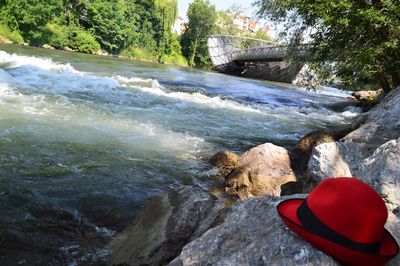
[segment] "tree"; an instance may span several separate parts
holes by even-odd
[[[26,41],[30,44],[40,46],[44,44],[48,44],[60,49],[67,47],[86,53],[96,53],[101,48],[113,54],[122,54],[143,59],[158,60],[159,62],[172,61],[181,63],[185,61],[182,57],[177,37],[172,35],[172,27],[177,15],[177,0],[17,0],[0,0],[0,35],[16,42]]]
[[[341,79],[345,87],[350,87],[354,89],[364,84],[380,85],[387,92],[391,89],[400,85],[400,1],[394,0],[343,0],[339,1],[323,0],[316,1],[312,0],[258,0],[257,4],[260,8],[259,15],[266,16],[279,23],[285,23],[285,37],[289,40],[295,54],[296,49],[302,44],[301,37],[305,36],[309,39],[308,48],[310,55],[308,59],[325,78],[331,72]]]
[[[156,26],[158,27],[157,33],[155,37],[158,44],[158,61],[162,63],[164,62],[164,57],[166,53],[171,53],[171,45],[172,27],[176,19],[177,15],[177,0],[156,0],[155,4],[157,8],[157,16],[158,22]]]
[[[207,0],[196,0],[190,4],[188,10],[188,20],[189,18],[188,26],[182,37],[181,46],[182,44],[183,53],[188,59],[190,66],[205,68],[211,67],[211,63],[208,54],[207,41],[208,37],[214,33],[216,16],[215,6],[210,4]]]
[[[105,1],[103,0],[93,0],[88,7],[88,12],[86,22],[86,27],[95,33],[93,34],[104,49],[115,54],[125,47],[128,39],[128,23],[125,18],[124,13],[120,6],[118,0]]]
[[[238,26],[234,24],[233,17],[230,13],[222,11],[218,11],[217,13],[216,20],[216,32],[217,34],[226,35],[237,35],[241,32]]]
[[[45,37],[44,35],[46,24],[52,21],[60,20],[60,15],[55,15],[62,13],[62,1],[52,0],[47,2],[42,0],[22,0],[18,1],[9,1],[0,6],[3,15],[2,22],[6,24],[12,30],[18,30],[24,38],[27,41],[35,45],[40,44]]]

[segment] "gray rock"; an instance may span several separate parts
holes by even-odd
[[[55,48],[53,46],[46,44],[42,45],[41,47],[46,49],[50,49],[54,50]]]
[[[276,206],[281,200],[295,197],[303,199],[304,195],[296,195],[288,197],[274,198],[269,196],[257,197],[244,201],[237,202],[229,211],[223,223],[218,226],[211,229],[195,240],[185,246],[182,250],[181,254],[169,264],[174,266],[183,265],[214,265],[218,266],[227,265],[325,265],[338,265],[333,259],[324,253],[314,248],[307,242],[302,239],[289,229],[285,225],[278,215],[276,210]]]
[[[400,245],[400,219],[393,214],[394,213],[389,212],[388,220],[387,221],[385,225],[385,227],[394,237],[399,245]],[[388,263],[388,266],[396,266],[400,265],[400,254],[398,254],[393,260]]]
[[[335,142],[331,142],[329,143],[324,143],[317,146],[313,149],[308,165],[308,171],[310,175],[315,181],[319,182],[327,178],[332,177],[351,177],[352,173],[349,166],[344,158],[344,154],[340,148],[341,143]]]
[[[359,146],[359,150],[365,158],[369,156],[380,146],[384,143],[390,140],[400,138],[400,86],[389,93],[381,103],[376,106],[367,113],[367,118],[364,124],[356,130],[350,133],[341,140],[346,141],[352,141]]]
[[[271,143],[265,143],[249,150],[240,157],[240,162],[241,166],[235,169],[226,179],[226,190],[229,195],[237,195],[241,199],[249,198],[255,195],[270,195],[279,196],[281,192],[281,186],[286,183],[297,180],[290,166],[290,161],[288,151],[284,148],[275,145]]]
[[[214,265],[218,266],[233,265],[274,265],[278,266],[303,265],[322,265],[326,266],[333,265],[339,265],[333,258],[318,250],[289,229],[285,225],[279,217],[276,208],[277,204],[283,200],[290,198],[303,198],[307,195],[301,194],[277,198],[266,196],[253,198],[245,201],[239,201],[229,210],[222,224],[211,229],[195,240],[185,246],[182,250],[181,254],[170,263],[171,266],[202,265]],[[400,220],[390,212],[389,217],[385,227],[393,234],[398,242],[400,238]],[[400,256],[397,256],[389,265],[400,265]]]
[[[210,228],[220,211],[224,208],[224,204],[209,194],[200,190],[189,187],[184,187],[177,190],[172,190],[152,199],[142,210],[137,216],[132,224],[125,229],[117,238],[114,244],[111,261],[111,265],[158,265],[168,263],[180,253],[183,246],[203,233]]]
[[[369,157],[365,159],[362,163],[361,171],[359,172],[359,176],[368,183],[373,186],[375,190],[379,192],[385,201],[389,210],[394,210],[400,207],[400,137],[396,140],[392,140],[382,145]]]
[[[316,146],[320,144],[329,142],[333,142],[337,139],[331,134],[329,134],[323,130],[318,130],[308,134],[299,140],[291,150],[290,152],[291,166],[293,170],[297,177],[302,176],[307,172],[307,164],[314,148]]]
[[[393,212],[396,208],[400,208],[400,138],[398,139],[389,141],[378,147],[372,155],[366,158],[363,157],[359,149],[359,145],[351,141],[341,142],[335,142],[322,144],[315,147],[308,165],[310,175],[318,181],[320,181],[328,177],[353,176],[363,180],[374,188],[382,196],[386,203],[389,210]]]
[[[66,46],[62,48],[64,49],[62,50],[67,51],[77,51],[67,46]]]

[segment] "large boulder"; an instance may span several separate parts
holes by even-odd
[[[337,142],[330,142],[321,144],[315,147],[312,152],[311,157],[308,163],[308,171],[310,176],[317,182],[319,182],[327,178],[332,177],[351,177],[352,173],[349,166],[343,157],[345,156],[340,148],[341,143]]]
[[[323,131],[324,130],[318,130],[320,131],[315,131],[308,134],[299,140],[291,150],[290,152],[291,166],[297,177],[304,175],[307,170],[307,163],[310,157],[315,146],[324,143],[334,142],[335,140],[334,136]]]
[[[235,169],[226,179],[226,192],[230,195],[235,195],[242,199],[246,199],[258,195],[270,195],[279,196],[281,193],[281,186],[286,183],[291,182],[295,182],[296,178],[290,166],[290,161],[287,149],[269,143],[265,143],[249,150],[240,157],[240,162],[241,166]]]
[[[218,266],[229,265],[274,265],[278,266],[283,265],[287,266],[296,265],[323,265],[327,266],[340,264],[326,254],[316,249],[288,228],[279,217],[276,208],[277,204],[283,200],[291,198],[303,198],[306,196],[298,194],[287,197],[274,198],[269,196],[257,197],[244,201],[240,201],[230,208],[223,222],[219,225],[211,229],[195,240],[186,245],[178,257],[168,265],[175,266],[198,265],[214,265]],[[390,213],[389,218],[386,224],[386,228],[391,232],[398,241],[400,240],[400,221],[396,216]],[[400,265],[400,256],[397,256],[389,265]]]
[[[277,204],[285,197],[279,199],[269,196],[257,197],[244,201],[237,202],[228,212],[223,223],[218,226],[211,229],[199,238],[188,244],[183,248],[181,254],[169,264],[174,266],[187,265],[275,265],[339,265],[330,257],[324,253],[314,248],[308,243],[287,228],[283,222],[279,217],[276,208]],[[305,197],[297,195],[294,197]]]
[[[364,124],[344,137],[342,141],[351,141],[355,143],[359,146],[359,150],[365,158],[369,156],[380,146],[390,140],[400,138],[400,86],[387,95],[383,101],[368,112]]]
[[[351,141],[326,143],[316,146],[313,151],[309,164],[309,171],[311,176],[318,182],[328,177],[349,176],[353,176],[363,180],[374,188],[382,196],[386,203],[389,210],[393,211],[400,208],[400,137],[396,140],[391,140],[378,147],[369,157],[365,158],[362,153],[358,144]]]
[[[364,160],[359,175],[362,179],[369,183],[377,191],[381,194],[387,205],[389,210],[394,210],[400,208],[400,137],[396,140],[392,140],[382,145],[369,157]]]
[[[308,162],[311,156],[313,149],[317,146],[324,143],[330,143],[341,139],[361,126],[365,121],[367,117],[364,115],[362,115],[354,118],[351,124],[338,128],[328,128],[312,132],[306,135],[298,141],[290,151],[291,166],[297,177],[300,178],[304,177],[307,173],[307,168]]]
[[[216,218],[224,207],[224,204],[209,194],[198,189],[187,187],[166,192],[152,199],[138,214],[132,224],[125,229],[116,239],[112,252],[111,265],[161,265],[167,263],[178,255],[185,244],[198,237],[212,226]]]

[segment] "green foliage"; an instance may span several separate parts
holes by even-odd
[[[71,40],[71,48],[72,48],[80,52],[87,53],[91,53],[93,54],[100,50],[100,44],[97,42],[95,37],[82,29],[78,28],[74,28],[70,33],[69,36]]]
[[[133,59],[138,59],[150,61],[155,62],[157,62],[157,55],[147,50],[137,47],[131,47],[122,51],[121,54],[122,56],[127,57]]]
[[[255,33],[254,38],[263,40],[268,41],[273,41],[273,40],[272,36],[260,29]]]
[[[190,64],[188,65],[203,68],[208,68],[212,65],[208,55],[207,38],[215,32],[215,28],[216,14],[215,7],[208,2],[208,0],[195,0],[189,5],[188,16],[189,21],[187,30],[183,34],[181,42],[183,55],[187,57]]]
[[[83,53],[90,53],[94,54],[100,50],[100,44],[96,40],[94,36],[82,28],[75,26],[71,26],[69,27],[50,23],[46,25],[46,29],[43,36],[46,36],[44,42],[56,48],[63,49],[64,47],[68,47]]]
[[[123,53],[134,58],[156,60],[160,62],[169,61],[183,62],[177,38],[172,36],[171,29],[177,15],[177,0],[20,0],[16,1],[2,0],[0,4],[0,25],[6,25],[0,29],[3,35],[8,38],[12,36],[21,41],[19,34],[30,44],[40,46],[46,43],[57,48],[69,47],[82,52],[89,53],[97,52],[101,48],[112,54],[118,54]]]
[[[6,25],[0,24],[0,40],[4,39],[7,40],[8,40],[14,43],[20,44],[24,43],[24,39],[23,38],[18,31],[11,31]]]
[[[46,43],[56,48],[58,48],[63,49],[61,48],[72,46],[71,41],[69,37],[69,29],[65,26],[60,25],[56,24],[48,23],[45,28],[46,34],[44,35],[48,36]]]
[[[233,15],[227,12],[222,11],[218,11],[216,15],[217,15],[216,20],[216,28],[215,32],[216,34],[225,35],[239,35],[241,31],[238,26],[234,24],[233,17]]]
[[[106,51],[113,53],[117,53],[126,46],[128,38],[128,23],[125,19],[124,13],[121,7],[118,3],[118,0],[105,1],[101,0],[93,0],[87,6],[87,17],[84,22],[85,28],[93,31],[95,37]],[[88,36],[85,36],[88,42]]]
[[[356,88],[364,84],[379,84],[386,92],[392,88],[400,85],[400,1],[390,0],[365,0],[361,1],[351,0],[334,1],[326,0],[321,0],[317,2],[313,0],[305,0],[301,1],[293,0],[259,0],[257,4],[260,8],[259,14],[269,17],[277,22],[286,23],[286,27],[284,37],[290,41],[292,47],[298,47],[305,32],[310,32],[308,38],[311,39],[309,46],[310,58],[317,70],[325,76],[333,73],[342,80],[344,86]]]
[[[11,30],[18,30],[25,40],[32,44],[37,45],[41,44],[46,37],[45,35],[46,31],[45,28],[47,23],[60,19],[60,14],[62,14],[62,0],[56,0],[44,1],[42,0],[21,0],[17,1],[7,1],[5,5],[1,6],[1,14],[4,15],[3,20]]]
[[[181,53],[181,47],[179,37],[176,33],[171,35],[171,40],[170,44],[169,49],[164,57],[165,62],[177,65],[187,66],[189,64],[188,63],[186,59]]]

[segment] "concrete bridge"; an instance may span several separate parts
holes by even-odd
[[[290,83],[294,80],[303,65],[298,63],[292,63],[285,60],[288,51],[287,47],[276,43],[252,38],[240,37],[225,35],[213,35],[208,38],[208,47],[209,55],[213,64],[214,69],[223,73],[247,77]],[[305,58],[308,56],[307,49],[299,50],[298,56]]]

